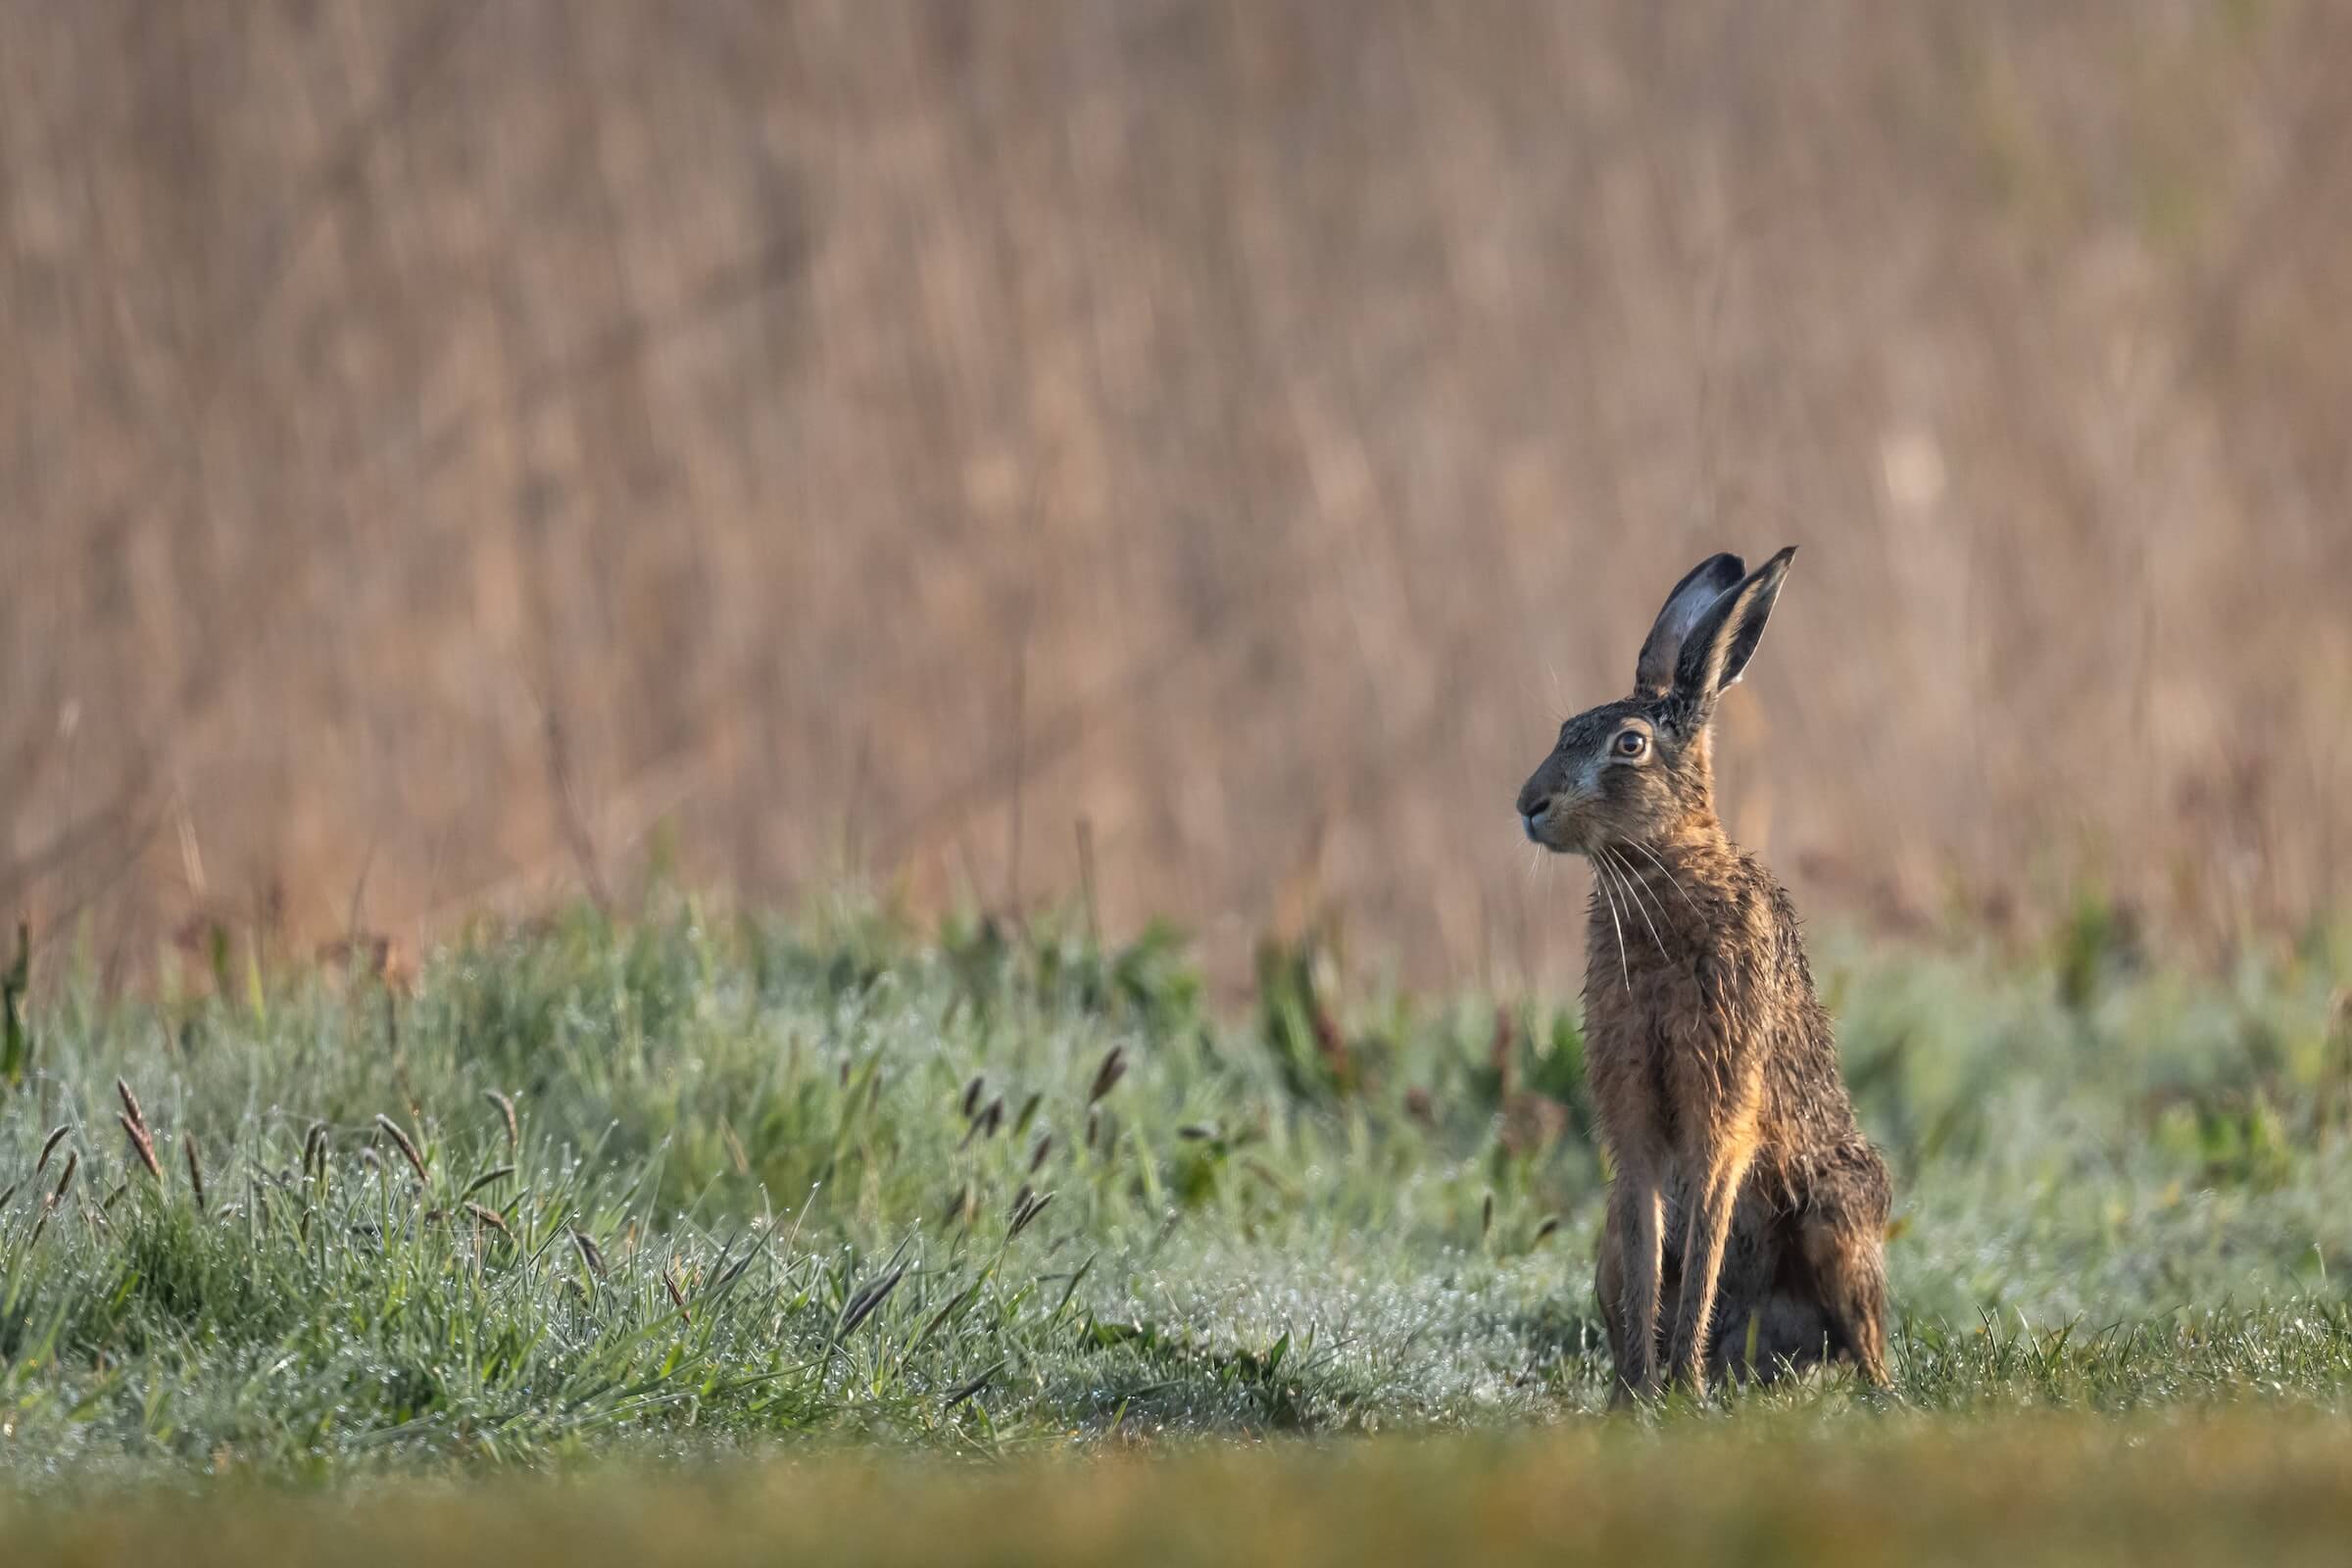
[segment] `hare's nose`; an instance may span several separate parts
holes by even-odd
[[[1523,790],[1518,802],[1518,811],[1523,818],[1533,818],[1542,816],[1552,802],[1549,794],[1532,787]]]

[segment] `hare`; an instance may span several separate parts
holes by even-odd
[[[1751,574],[1729,553],[1709,558],[1675,585],[1639,654],[1633,695],[1570,718],[1517,799],[1525,834],[1548,851],[1586,856],[1593,872],[1585,988],[1588,1070],[1597,1121],[1615,1167],[1594,1284],[1618,1372],[1612,1403],[1657,1394],[1665,1377],[1702,1393],[1710,1373],[1763,1380],[1830,1358],[1850,1359],[1874,1388],[1886,1389],[1884,1244],[1891,1192],[1884,1161],[1857,1126],[1790,898],[1763,864],[1731,843],[1714,812],[1709,726],[1720,694],[1738,680],[1754,653],[1795,551],[1788,548]]]

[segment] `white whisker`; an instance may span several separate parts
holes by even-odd
[[[1651,915],[1649,904],[1640,889],[1639,882],[1622,859],[1610,851],[1611,864],[1617,869],[1621,884],[1650,932],[1653,942],[1662,961],[1671,961]]]
[[[1595,857],[1588,860],[1594,872],[1594,884],[1609,908],[1613,927],[1617,936],[1620,953],[1621,977],[1630,998],[1630,965],[1628,961],[1621,923],[1619,919],[1616,906],[1602,862]]]

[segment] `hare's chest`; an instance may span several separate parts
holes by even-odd
[[[1676,1065],[1672,1045],[1651,1017],[1636,1014],[1618,1016],[1589,1008],[1586,1057],[1590,1090],[1602,1128],[1620,1162],[1645,1149],[1668,1150],[1674,1147],[1679,1120]]]
[[[1662,969],[1634,973],[1631,985],[1616,998],[1596,997],[1588,999],[1587,1064],[1595,1109],[1615,1144],[1653,1143],[1665,1151],[1679,1147],[1685,1133],[1715,1121],[1727,1083],[1735,1077],[1718,1021],[1694,974]]]

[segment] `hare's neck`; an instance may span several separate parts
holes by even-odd
[[[1640,883],[1644,893],[1653,893],[1675,925],[1711,924],[1711,906],[1723,903],[1738,853],[1714,816],[1710,814],[1686,819],[1674,832],[1652,840],[1621,844],[1612,858]]]
[[[1667,830],[1643,845],[1652,855],[1670,864],[1701,871],[1735,859],[1738,853],[1709,802],[1690,810]]]

